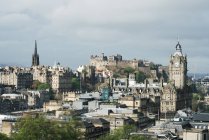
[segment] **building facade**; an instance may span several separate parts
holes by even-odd
[[[0,71],[0,84],[8,85],[13,86],[17,87],[15,88],[18,89],[24,89],[31,88],[33,81],[33,76],[29,70],[24,68],[10,67],[4,67],[6,68],[1,68]]]
[[[178,44],[176,46],[176,52],[172,55],[171,56],[169,67],[169,80],[175,84],[173,85],[177,88],[183,89],[184,88],[186,84],[187,74],[187,56],[185,56],[182,54],[182,50],[181,46],[178,41]]]
[[[171,55],[169,67],[169,80],[168,84],[163,87],[161,98],[161,103],[160,110],[162,119],[163,118],[172,118],[175,114],[176,111],[182,109],[187,108],[191,108],[192,100],[192,94],[190,93],[190,89],[188,85],[187,84],[187,56],[185,56],[183,55],[181,46],[179,42],[178,43],[176,46],[176,50],[173,55]]]

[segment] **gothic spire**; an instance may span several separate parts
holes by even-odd
[[[38,66],[39,64],[39,56],[37,52],[37,43],[35,39],[35,45],[34,54],[32,56],[32,66]]]
[[[35,46],[34,55],[37,55],[37,43],[35,39]]]

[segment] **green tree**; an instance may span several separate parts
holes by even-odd
[[[132,135],[130,138],[130,140],[153,140],[148,137],[143,136],[139,135]]]
[[[72,90],[79,90],[80,88],[80,80],[78,78],[74,77],[73,77],[70,82],[71,84]]]
[[[134,69],[131,67],[127,67],[124,69],[124,73],[128,74],[125,76],[129,77],[129,74],[134,72]]]
[[[77,121],[71,122],[73,121],[63,123],[55,121],[48,120],[42,116],[36,116],[35,118],[33,117],[28,117],[20,119],[15,125],[17,132],[12,135],[12,138],[14,138],[14,140],[66,140],[64,139],[71,140],[77,140],[82,134],[80,131]]]
[[[208,109],[206,108],[205,107],[203,104],[204,103],[199,100],[204,100],[204,98],[203,94],[199,93],[193,93],[192,96],[192,110],[194,111],[198,111]]]
[[[81,130],[81,129],[83,126],[81,122],[82,121],[79,121],[75,119],[71,120],[69,122],[62,126],[62,132],[61,130],[62,138],[64,140],[77,140],[81,139],[84,135],[83,131],[82,133]]]
[[[136,73],[136,80],[138,83],[143,82],[144,82],[144,81],[146,78],[146,76],[143,72],[139,71]]]
[[[126,67],[124,70],[125,73],[129,74],[134,72],[134,69],[131,67]]]
[[[125,125],[125,126],[119,129],[117,129],[112,133],[114,134],[109,134],[98,139],[101,140],[119,140],[123,139],[132,140],[147,140],[149,139],[139,135],[135,136],[137,135],[134,135],[132,137],[131,133],[133,132],[136,132],[136,127],[132,125]]]
[[[155,65],[152,61],[149,66],[151,70],[156,70],[157,69],[157,65]]]
[[[39,90],[43,90],[50,89],[52,87],[47,83],[40,83],[37,88]]]
[[[0,133],[0,140],[13,140],[11,138],[7,137],[7,135]]]
[[[121,76],[120,75],[119,73],[114,73],[113,76],[113,78],[117,78]]]

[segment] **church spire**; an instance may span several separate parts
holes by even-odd
[[[35,39],[35,46],[34,55],[37,55],[37,43]]]
[[[32,56],[32,66],[38,66],[39,64],[39,56],[37,52],[37,43],[35,39],[35,45],[34,54]]]

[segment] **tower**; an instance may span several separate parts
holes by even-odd
[[[177,88],[182,89],[184,88],[186,84],[187,70],[187,57],[182,54],[182,48],[179,42],[178,42],[176,46],[176,50],[174,54],[172,55],[171,55],[169,67],[169,80],[175,84],[173,85]]]
[[[37,43],[35,39],[35,45],[34,54],[32,56],[32,66],[38,66],[39,64],[39,56],[37,52]]]

